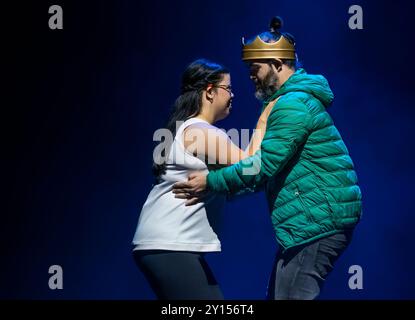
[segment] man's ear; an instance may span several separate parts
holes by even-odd
[[[282,67],[283,63],[282,60],[278,59],[275,59],[272,64],[272,68],[275,68],[275,70],[273,71],[280,72],[282,71]]]

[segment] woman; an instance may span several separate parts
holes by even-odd
[[[212,125],[229,115],[233,96],[229,72],[223,66],[201,59],[190,64],[183,74],[181,95],[176,100],[174,108],[166,128],[173,133],[174,140],[167,147],[165,151],[166,161],[154,163],[153,170],[158,182],[151,191],[142,209],[133,241],[133,253],[138,266],[144,274],[159,299],[223,299],[223,294],[203,256],[207,252],[216,252],[221,250],[221,244],[209,221],[215,221],[214,216],[219,213],[225,199],[218,194],[206,194],[203,201],[193,206],[185,206],[185,200],[175,198],[171,188],[175,182],[187,180],[189,173],[195,170],[208,171],[208,165],[230,165],[256,152],[259,148],[263,135],[255,133],[246,151],[239,149],[224,132]],[[264,133],[266,117],[264,113],[257,126],[258,131]]]

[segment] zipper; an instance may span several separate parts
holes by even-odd
[[[295,194],[296,197],[299,198],[300,202],[301,203],[305,214],[308,221],[314,223],[314,219],[313,219],[309,210],[307,206],[306,206],[302,196],[299,190],[297,189],[294,194]]]

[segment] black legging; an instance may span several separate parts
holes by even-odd
[[[191,252],[156,250],[135,250],[134,255],[136,263],[147,279],[150,285],[159,299],[164,300],[220,300],[224,299],[220,288],[215,279],[213,274],[203,256],[203,253]]]

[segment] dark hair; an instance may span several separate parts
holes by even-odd
[[[175,136],[176,130],[176,121],[185,121],[200,114],[202,105],[202,92],[209,84],[218,85],[222,80],[224,74],[228,74],[229,72],[226,68],[216,63],[203,59],[198,59],[190,64],[185,70],[182,75],[181,86],[181,93],[175,102],[165,128]],[[156,164],[153,159],[153,164],[152,168],[153,174],[157,177],[165,173],[166,163]],[[163,151],[162,158],[163,156],[165,160],[169,154],[170,146],[166,146]]]
[[[292,44],[295,45],[295,39],[293,35],[287,32],[282,32],[278,31],[283,27],[283,21],[281,17],[276,16],[271,19],[269,26],[270,30],[262,33],[258,35],[264,42],[268,43],[272,43],[278,41],[282,35]],[[298,59],[281,59],[283,63],[290,68],[295,70],[301,67],[301,65]],[[267,59],[269,63],[274,63],[272,59]],[[247,42],[250,43],[254,41],[254,39]]]

